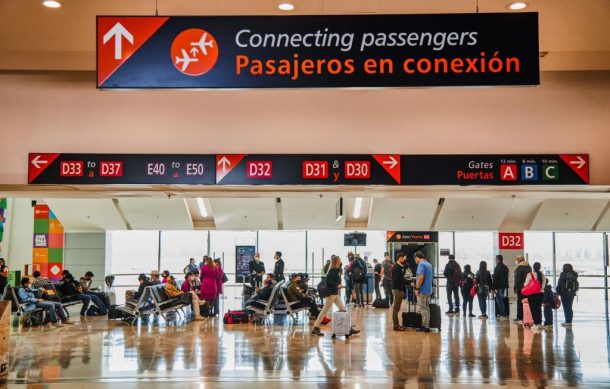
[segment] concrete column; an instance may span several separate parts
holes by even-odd
[[[34,226],[34,217],[33,208],[31,205],[31,199],[26,199],[18,198],[16,199],[9,199],[8,206],[10,211],[7,218],[7,222],[5,226],[5,232],[7,232],[6,240],[4,249],[8,266],[10,270],[17,270],[21,271],[23,276],[24,266],[32,263],[33,236]]]
[[[520,255],[525,256],[524,249],[524,231],[501,231],[494,234],[494,249],[495,255],[503,255],[505,265],[509,268],[509,295],[512,301],[517,297],[513,291],[514,279],[513,275],[516,267],[515,258]]]

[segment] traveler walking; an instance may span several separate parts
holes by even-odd
[[[406,255],[400,251],[397,255],[397,259],[392,269],[392,292],[393,296],[392,315],[393,325],[394,331],[405,331],[405,327],[399,324],[398,314],[400,310],[402,303],[405,298],[405,292],[407,287],[405,278],[404,278],[406,262]]]
[[[419,310],[422,316],[422,327],[416,329],[416,331],[425,332],[430,332],[430,306],[429,308],[432,292],[432,286],[433,272],[432,265],[424,258],[424,254],[419,251],[415,253],[415,260],[418,265],[416,273],[416,284],[415,289],[417,297],[417,302]]]
[[[533,330],[538,330],[542,329],[542,305],[544,297],[544,286],[546,283],[546,279],[544,275],[540,270],[542,265],[538,262],[536,262],[533,267],[533,271],[527,274],[522,293],[528,301],[534,324],[532,327]]]
[[[475,277],[475,281],[477,296],[481,313],[480,319],[488,319],[487,310],[487,299],[492,288],[492,280],[491,273],[487,269],[487,265],[486,261],[481,261],[479,269]]]
[[[463,307],[462,309],[464,318],[467,316],[467,307],[468,309],[468,317],[476,317],[472,312],[473,308],[473,301],[474,297],[471,295],[471,291],[475,283],[475,276],[471,270],[471,266],[467,264],[464,266],[464,270],[461,277],[460,284],[460,288],[462,296],[463,302]]]
[[[518,324],[522,324],[523,320],[523,305],[522,301],[524,297],[521,292],[525,282],[527,276],[532,270],[527,260],[522,256],[520,255],[516,257],[516,262],[517,266],[514,271],[514,280],[513,289],[517,296],[517,314],[515,322]]]
[[[446,287],[447,297],[449,308],[446,314],[459,314],[460,309],[459,288],[459,284],[461,277],[461,273],[462,273],[460,265],[456,261],[454,255],[449,255],[449,260],[444,270],[443,274],[446,279]],[[452,300],[452,296],[455,300],[455,312],[454,309],[454,305]]]
[[[392,283],[392,271],[394,264],[388,252],[384,252],[384,259],[381,264],[381,270],[380,274],[382,279],[382,283],[386,299],[388,299],[390,306],[393,302]]]
[[[493,289],[495,293],[495,297],[497,309],[496,315],[502,320],[508,320],[508,313],[505,304],[505,297],[508,297],[509,279],[508,281],[509,273],[509,269],[503,262],[503,255],[496,255],[496,267],[494,268],[493,279]]]
[[[330,312],[334,304],[339,311],[346,311],[346,308],[340,296],[339,291],[343,286],[341,284],[341,266],[342,266],[340,257],[333,255],[331,261],[325,280],[329,291],[329,295],[325,300],[321,314],[317,317],[311,334],[322,336],[323,335],[320,329],[320,325],[322,324],[323,320]],[[350,334],[355,334],[361,331],[352,329]]]
[[[558,282],[556,289],[560,296],[564,312],[565,322],[560,325],[571,328],[573,317],[573,303],[579,289],[578,275],[574,270],[572,264],[564,264]]]

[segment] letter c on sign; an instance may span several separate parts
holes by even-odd
[[[244,29],[246,30],[241,30],[236,34],[235,41],[238,46],[243,48],[247,47],[247,44],[241,44],[239,39],[240,39],[241,34],[246,33],[250,33],[250,30]]]

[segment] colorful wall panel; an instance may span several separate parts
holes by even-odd
[[[60,222],[46,204],[36,204],[34,208],[33,258],[32,258],[33,264],[39,265],[43,277],[47,277],[53,280],[60,280],[63,269],[64,237],[64,229]]]

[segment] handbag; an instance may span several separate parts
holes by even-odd
[[[470,296],[473,297],[477,294],[477,289],[476,285],[473,285],[473,286],[470,291]]]
[[[227,282],[228,282],[229,279],[228,278],[224,272],[223,273],[222,282],[223,284]]]
[[[318,283],[317,288],[318,293],[321,298],[325,298],[329,296],[330,296],[330,291],[326,282],[326,278],[322,278],[320,282]]]
[[[521,292],[523,296],[529,296],[534,294],[541,293],[541,289],[540,281],[536,279],[533,272],[529,274],[531,274],[531,278],[530,283],[522,288]]]

